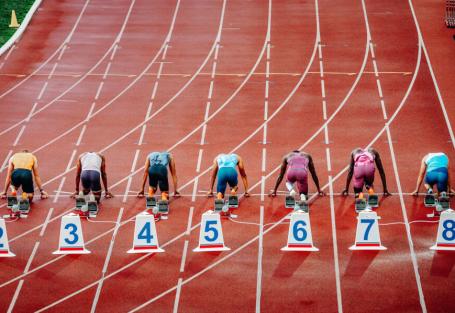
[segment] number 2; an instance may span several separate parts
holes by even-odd
[[[75,224],[71,223],[67,224],[66,223],[65,230],[67,230],[70,228],[72,229],[69,231],[69,235],[73,236],[73,239],[71,240],[67,238],[64,239],[64,241],[68,244],[72,245],[78,242],[79,238],[77,234],[77,227]]]
[[[217,223],[216,219],[211,221],[207,221],[206,224],[204,231],[205,233],[212,232],[213,234],[212,238],[206,235],[205,237],[204,235],[205,240],[209,241],[207,242],[212,242],[218,239],[218,231],[215,227],[211,227],[212,225],[216,225]]]
[[[369,234],[373,225],[374,224],[376,220],[374,219],[362,219],[361,222],[363,224],[368,224],[365,231],[363,240],[368,240]]]

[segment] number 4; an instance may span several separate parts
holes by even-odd
[[[143,227],[138,234],[138,239],[145,239],[148,244],[151,243],[152,238],[153,240],[153,236],[151,233],[151,229],[150,222],[146,222]]]

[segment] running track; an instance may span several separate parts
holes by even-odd
[[[429,4],[423,1],[325,1],[175,1],[115,0],[108,5],[100,0],[63,2],[45,1],[11,54],[0,56],[1,163],[14,151],[24,148],[36,151],[46,189],[53,196],[45,201],[37,201],[28,219],[7,224],[11,248],[18,257],[0,262],[1,310],[6,311],[122,312],[136,310],[159,312],[303,312],[372,312],[388,310],[412,312],[449,312],[455,310],[450,291],[455,287],[454,254],[428,251],[435,238],[437,223],[411,223],[427,218],[421,199],[406,196],[414,187],[420,159],[429,151],[443,150],[454,160],[454,144],[450,124],[454,119],[453,62],[452,35],[441,23],[442,4]],[[288,231],[282,197],[271,199],[263,195],[273,186],[283,154],[298,147],[313,154],[321,185],[337,194],[343,188],[348,157],[353,147],[373,145],[382,156],[392,197],[381,200],[381,237],[388,250],[379,253],[351,252],[356,223],[352,199],[331,195],[313,199],[311,210],[313,237],[319,253],[281,253]],[[176,158],[179,183],[184,197],[172,201],[170,220],[157,223],[159,239],[166,252],[158,255],[132,256],[125,253],[131,246],[134,216],[143,210],[143,202],[134,197],[140,181],[144,159],[150,150],[170,149]],[[215,254],[196,254],[191,251],[197,245],[200,216],[212,203],[204,197],[209,181],[208,170],[215,155],[222,151],[235,151],[245,159],[253,197],[241,200],[238,223],[223,220],[224,238],[231,251]],[[104,202],[96,222],[83,221],[84,235],[92,255],[56,257],[50,253],[57,248],[60,217],[74,206],[67,193],[73,190],[75,157],[87,150],[103,151],[108,161],[108,180],[115,198]]]

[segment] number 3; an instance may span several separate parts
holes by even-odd
[[[70,223],[65,226],[65,230],[71,229],[69,233],[69,235],[72,235],[74,239],[70,240],[67,238],[64,239],[64,241],[68,244],[72,245],[78,242],[79,238],[76,232],[77,232],[77,227],[75,224],[71,223]]]

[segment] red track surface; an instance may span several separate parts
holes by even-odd
[[[450,299],[455,285],[455,254],[430,251],[436,235],[437,223],[415,223],[405,226],[405,221],[425,220],[427,212],[420,199],[405,195],[413,189],[421,157],[431,151],[445,151],[453,162],[455,155],[447,120],[454,122],[454,56],[452,33],[442,25],[443,4],[416,0],[413,5],[422,33],[422,41],[408,2],[366,0],[364,12],[362,1],[208,1],[126,0],[50,1],[45,1],[11,55],[0,57],[0,130],[2,163],[12,152],[25,147],[37,152],[43,180],[52,198],[34,203],[30,218],[7,224],[10,246],[17,257],[0,261],[1,310],[72,312],[124,312],[138,308],[151,312],[251,312],[257,310],[265,312],[420,312],[455,312],[455,302]],[[315,199],[310,208],[314,242],[321,251],[309,253],[282,252],[289,225],[281,222],[289,211],[283,207],[283,197],[261,199],[261,189],[267,191],[273,186],[283,154],[299,146],[313,155],[321,184],[329,191],[329,177],[333,178],[334,193],[343,189],[349,152],[355,147],[371,144],[381,152],[392,196],[380,201],[381,223],[402,223],[381,226],[381,239],[388,250],[380,252],[352,252],[356,221],[352,198],[329,196]],[[134,223],[129,222],[144,209],[144,203],[133,196],[140,182],[143,160],[151,150],[170,149],[175,156],[183,198],[172,201],[170,219],[156,224],[163,254],[139,256],[124,253],[131,247]],[[109,181],[116,198],[104,201],[96,223],[83,221],[84,235],[92,254],[79,256],[56,256],[51,253],[57,248],[60,217],[74,207],[66,192],[73,190],[75,156],[87,150],[103,151],[107,158]],[[217,153],[234,150],[245,159],[253,197],[241,200],[238,223],[223,220],[224,238],[231,251],[216,253],[193,253],[198,241],[200,215],[212,205],[204,196],[209,180],[207,171]],[[448,115],[446,120],[428,64],[429,59]],[[264,207],[263,228],[259,216]],[[122,225],[113,233],[117,219]],[[383,97],[379,96],[378,78]],[[3,183],[6,170],[0,174]]]

